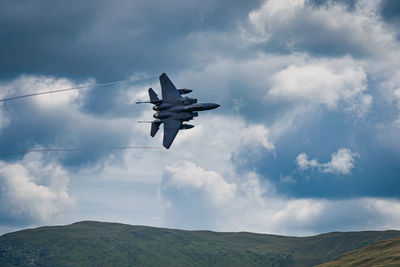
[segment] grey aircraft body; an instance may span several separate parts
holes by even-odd
[[[169,149],[179,130],[192,129],[194,125],[183,123],[193,119],[193,118],[198,116],[198,111],[214,109],[220,106],[220,105],[213,103],[197,103],[197,99],[186,97],[182,97],[182,95],[193,91],[189,89],[177,89],[165,73],[163,73],[159,78],[161,86],[162,98],[160,100],[154,90],[150,87],[148,90],[150,101],[146,102],[136,102],[139,103],[150,103],[154,104],[153,110],[157,112],[152,116],[156,119],[151,122],[151,130],[150,135],[154,137],[158,131],[161,124],[164,124],[163,146],[167,149]]]

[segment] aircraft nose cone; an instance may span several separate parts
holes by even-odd
[[[208,103],[206,107],[208,109],[214,109],[219,107],[221,105],[213,103]]]

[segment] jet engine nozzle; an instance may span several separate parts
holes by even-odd
[[[153,110],[158,111],[162,111],[168,109],[172,107],[172,105],[167,103],[162,103],[153,107]]]
[[[165,111],[160,111],[156,113],[152,116],[155,118],[160,119],[165,119],[171,117],[173,114],[171,112]]]

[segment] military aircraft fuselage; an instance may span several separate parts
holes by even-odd
[[[197,103],[197,99],[187,97],[183,97],[174,103],[165,103],[161,102],[160,104],[153,106],[153,110],[157,111],[153,116],[154,118],[161,119],[166,119],[172,117],[179,120],[183,120],[187,121],[192,119],[198,115],[196,111],[201,111],[213,109],[219,107],[219,105],[214,103]],[[185,89],[188,90],[190,89]]]
[[[198,111],[214,109],[220,106],[220,105],[213,103],[197,103],[197,99],[188,97],[182,97],[182,94],[187,94],[193,91],[190,89],[176,89],[176,88],[164,72],[160,77],[160,81],[163,98],[160,100],[152,88],[148,89],[149,93],[150,101],[146,102],[137,102],[140,103],[154,103],[153,110],[157,112],[152,116],[156,119],[152,123],[150,134],[153,138],[155,136],[161,124],[164,124],[164,131],[163,146],[168,149],[172,143],[179,130],[191,129],[195,125],[183,124],[184,121],[189,121],[198,116]]]

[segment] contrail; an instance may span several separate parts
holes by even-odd
[[[58,93],[67,91],[76,90],[87,88],[104,87],[110,86],[123,83],[126,82],[137,82],[142,80],[151,79],[157,76],[149,76],[147,77],[130,79],[126,80],[117,81],[99,84],[89,85],[85,86],[81,86],[63,89],[34,93],[23,95],[10,97],[2,99],[0,99],[0,102],[2,102],[19,99],[24,98],[41,95],[48,94]]]
[[[40,95],[56,93],[74,90],[84,89],[85,88],[98,87],[102,87],[111,86],[117,84],[119,84],[124,82],[126,81],[118,81],[116,82],[111,82],[107,83],[99,84],[84,86],[75,87],[57,90],[55,90],[43,92],[34,93],[30,94],[17,96],[0,99],[0,103],[1,102],[18,99],[30,97]]]
[[[96,147],[76,148],[58,148],[40,149],[22,150],[18,150],[0,151],[0,154],[25,153],[34,152],[68,152],[87,151],[91,151],[112,150],[119,150],[140,149],[161,149],[161,147],[141,146],[120,146],[122,147],[116,146],[118,147]]]

